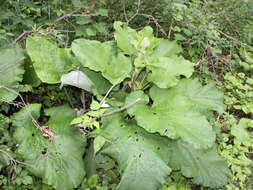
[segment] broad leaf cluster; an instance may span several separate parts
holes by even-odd
[[[220,187],[226,185],[229,174],[225,160],[218,155],[215,146],[216,135],[209,120],[214,111],[220,113],[224,112],[223,96],[212,83],[203,86],[197,79],[190,78],[194,70],[194,63],[187,60],[181,55],[181,47],[174,41],[156,38],[151,27],[146,27],[139,31],[135,30],[120,22],[115,22],[115,41],[102,42],[94,40],[80,39],[74,40],[70,48],[61,48],[54,42],[43,36],[30,36],[26,42],[26,49],[32,63],[33,76],[42,83],[69,85],[77,87],[92,93],[94,98],[102,102],[92,101],[89,112],[76,118],[75,111],[67,106],[54,107],[44,110],[45,115],[50,117],[49,121],[41,127],[51,134],[51,138],[46,138],[41,128],[37,129],[34,125],[34,121],[40,117],[41,104],[31,104],[28,109],[23,109],[12,116],[12,123],[15,128],[14,136],[19,146],[16,151],[23,157],[25,161],[33,166],[29,170],[37,176],[42,178],[44,183],[51,185],[58,189],[72,189],[79,186],[85,176],[85,164],[82,157],[85,152],[85,139],[71,124],[76,124],[84,130],[91,130],[91,138],[95,137],[94,144],[94,157],[104,155],[108,156],[116,162],[121,174],[121,180],[117,188],[121,190],[155,190],[161,187],[172,170],[179,171],[186,177],[192,179],[193,183],[211,187]],[[1,50],[0,69],[14,65],[22,58],[23,54],[19,47]],[[20,83],[24,72],[22,64],[18,64],[10,73],[6,73],[6,76],[0,75],[0,85],[11,87]],[[0,96],[5,98],[7,92],[0,88]],[[108,92],[110,86],[114,87],[111,93]],[[13,55],[11,59],[6,60],[9,55]]]

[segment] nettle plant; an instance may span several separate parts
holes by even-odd
[[[226,161],[217,154],[215,144],[215,132],[208,120],[212,116],[212,112],[222,113],[224,109],[222,93],[218,91],[213,83],[202,86],[198,79],[190,78],[194,70],[194,64],[180,56],[181,48],[176,42],[154,37],[152,27],[146,27],[139,31],[132,29],[122,22],[114,22],[115,41],[101,42],[95,40],[79,39],[74,40],[70,48],[60,48],[45,36],[37,35],[28,37],[26,44],[26,49],[32,63],[29,62],[26,71],[29,77],[25,79],[29,85],[38,85],[38,81],[49,84],[62,83],[62,85],[72,85],[92,93],[94,98],[88,110],[81,110],[82,115],[77,116],[76,111],[65,105],[44,110],[44,114],[49,117],[49,121],[41,127],[34,127],[34,121],[40,117],[41,111],[41,104],[30,104],[27,109],[23,109],[12,116],[12,124],[15,129],[14,136],[18,144],[17,152],[21,155],[25,162],[35,166],[28,169],[34,174],[43,178],[43,182],[53,186],[57,189],[72,189],[78,187],[82,182],[86,174],[85,169],[94,163],[98,167],[104,167],[100,164],[96,164],[97,158],[112,159],[116,164],[122,177],[116,189],[125,190],[155,190],[161,187],[173,170],[180,171],[186,177],[191,179],[193,183],[214,188],[226,185],[229,174]],[[24,68],[20,63],[16,70],[0,81],[4,85],[9,86],[18,85],[21,80]],[[16,57],[13,62],[6,60],[10,65],[24,55],[18,47],[13,48],[1,52],[11,51]],[[87,162],[83,161],[83,155],[88,152],[92,152]],[[90,131],[86,137],[79,131]],[[5,89],[1,89],[0,93],[11,93]],[[87,143],[87,138],[91,139]]]

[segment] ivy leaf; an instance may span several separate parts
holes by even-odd
[[[198,79],[184,79],[180,81],[180,83],[176,87],[180,92],[191,100],[195,105],[194,107],[201,112],[210,111],[216,111],[221,114],[222,113],[223,113],[225,109],[225,105],[223,103],[223,93],[218,90],[215,86],[215,83],[210,83],[204,86],[202,86]]]
[[[118,186],[118,190],[127,190],[131,189],[146,190],[155,190],[159,188],[165,181],[167,176],[170,174],[171,170],[167,165],[169,156],[169,152],[167,146],[168,143],[166,139],[156,135],[148,133],[134,124],[128,124],[123,121],[121,114],[116,114],[103,120],[104,127],[103,128],[103,132],[111,142],[102,152],[103,153],[117,160],[122,174],[121,180]]]
[[[42,178],[44,183],[51,185],[57,189],[62,190],[66,190],[73,189],[79,186],[85,176],[83,156],[85,148],[85,139],[69,124],[75,117],[75,111],[67,106],[62,106],[58,107],[55,107],[45,110],[45,114],[50,117],[49,122],[45,125],[54,133],[54,137],[52,141],[42,136],[42,134],[33,124],[30,117],[30,114],[24,109],[16,113],[12,117],[12,122],[15,127],[14,137],[19,145],[17,152],[24,158],[25,162],[33,166],[33,168],[29,167],[28,169],[35,175]],[[29,107],[30,112],[36,120],[39,117],[41,104],[31,104]]]
[[[171,160],[169,165],[175,170],[181,170],[182,174],[187,177],[192,178],[195,184],[201,184],[208,187],[215,188],[221,187],[226,185],[230,174],[225,159],[221,158],[217,153],[214,148],[206,150],[196,149],[190,145],[180,140],[179,141],[171,142],[170,146],[172,150],[171,156],[172,154]]]
[[[24,56],[22,49],[18,46],[9,46],[11,47],[4,48],[0,48],[0,86],[2,85],[8,87],[8,88],[12,88],[18,85],[22,80],[22,76],[24,72],[23,64]],[[6,90],[0,88],[0,97],[6,101],[10,101],[14,100],[17,96],[17,95]]]
[[[173,56],[171,57],[160,57],[156,58],[150,57],[152,58],[147,59],[147,69],[151,72],[148,77],[148,81],[155,83],[158,87],[163,88],[167,88],[175,86],[179,81],[181,75],[182,75],[188,78],[191,76],[194,70],[194,63],[190,63],[192,62],[186,60],[182,57]]]
[[[42,82],[52,84],[59,83],[61,77],[69,68],[72,63],[71,62],[70,52],[69,49],[59,48],[58,49],[57,45],[51,42],[44,37],[39,36],[35,36],[33,37],[29,37],[26,42],[26,47],[27,51],[33,62],[33,64],[35,71]]]
[[[73,42],[72,46],[72,50],[77,57],[77,58],[81,63],[83,66],[95,71],[100,71],[104,77],[108,80],[113,84],[114,84],[118,83],[122,81],[127,77],[128,77],[132,69],[132,65],[130,59],[125,56],[121,53],[118,53],[116,56],[113,50],[112,45],[109,43],[102,43],[98,41],[92,40],[78,39]]]
[[[215,134],[210,125],[204,116],[192,108],[194,105],[188,98],[180,94],[175,88],[169,89],[160,89],[156,87],[152,87],[150,91],[150,96],[153,101],[152,106],[147,105],[148,101],[148,96],[143,93],[143,91],[136,91],[130,94],[126,99],[126,105],[132,102],[138,98],[141,98],[143,101],[136,104],[132,107],[127,110],[130,115],[135,117],[138,124],[149,132],[153,133],[157,132],[164,136],[174,139],[180,138],[195,146],[197,148],[206,148],[210,147],[214,144],[215,138]]]

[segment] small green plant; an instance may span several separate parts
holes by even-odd
[[[224,84],[225,90],[226,88],[225,99],[225,104],[234,109],[243,111],[246,114],[253,114],[253,86],[252,88],[253,82],[253,78],[244,74],[244,73],[233,74],[231,73],[227,73],[224,78],[225,79]]]
[[[231,114],[225,113],[223,117],[223,123],[217,122],[216,124],[223,132],[218,139],[219,145],[219,150],[222,156],[226,158],[228,162],[232,175],[228,185],[225,187],[229,190],[233,190],[236,189],[241,190],[250,189],[252,188],[252,184],[250,180],[253,162],[250,158],[250,152],[252,152],[251,147],[252,149],[253,143],[253,135],[251,131],[253,124],[253,120],[248,119],[244,118],[241,119],[237,125],[236,119]]]

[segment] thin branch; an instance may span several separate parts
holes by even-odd
[[[1,88],[6,90],[7,91],[16,95],[20,97],[21,101],[23,104],[25,109],[29,115],[32,120],[33,124],[41,131],[41,127],[42,128],[32,115],[28,106],[25,102],[22,96],[16,91],[5,86],[1,86],[0,84],[0,90]]]
[[[247,44],[242,42],[236,38],[233,37],[228,35],[228,34],[225,33],[219,30],[215,30],[230,40],[239,44],[243,46],[248,47],[248,48],[253,50],[253,47]]]
[[[27,30],[29,31],[25,31],[12,42],[12,45],[16,45],[17,43],[28,35],[34,32],[33,30]]]
[[[56,23],[62,20],[64,20],[70,17],[92,17],[100,15],[95,13],[88,14],[88,13],[77,14],[69,13],[71,14],[66,14],[62,16],[57,19],[56,19],[54,23]]]
[[[167,34],[160,24],[159,25],[159,20],[154,17],[154,16],[147,14],[137,14],[143,16],[150,19],[154,22],[156,26],[159,30],[165,37],[167,39],[168,39],[168,35]]]
[[[119,108],[110,112],[104,114],[97,118],[94,119],[98,119],[110,116],[111,115],[121,112],[133,106],[137,103],[141,101],[142,99],[141,98],[137,98],[136,100],[130,103],[129,104]]]
[[[105,96],[103,98],[100,103],[100,107],[101,106],[105,103],[106,98],[108,97],[110,93],[113,89],[115,87],[120,83],[116,83],[114,84],[113,84],[107,92]]]
[[[129,18],[131,19],[128,19],[127,24],[129,24],[129,22],[135,18],[139,13],[139,10],[141,2],[142,1],[138,0],[137,10],[135,14],[134,15]]]
[[[34,168],[35,167],[31,165],[17,160],[15,159],[11,156],[5,151],[0,149],[0,152],[7,156],[8,158],[11,162],[11,163],[16,164],[18,163],[19,164]]]

